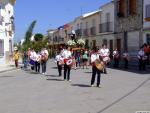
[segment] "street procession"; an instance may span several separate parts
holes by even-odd
[[[0,113],[150,113],[150,0],[0,0]]]

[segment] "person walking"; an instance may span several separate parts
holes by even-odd
[[[18,68],[18,64],[19,56],[18,49],[16,48],[15,47],[13,56],[15,63],[15,67]]]
[[[62,67],[64,64],[63,58],[60,52],[58,52],[58,54],[56,56],[55,60],[57,64],[58,74],[59,72],[59,77],[62,76]]]
[[[24,68],[26,71],[28,64],[28,55],[27,51],[24,51],[23,60]]]
[[[36,53],[34,49],[32,47],[32,50],[30,52],[30,58],[29,62],[31,66],[31,70],[34,70],[35,68],[36,55]]]
[[[146,62],[147,56],[146,56],[143,48],[141,47],[138,53],[139,66],[139,70],[146,70]]]
[[[105,75],[106,73],[107,75],[107,71],[106,67],[109,62],[110,62],[110,57],[109,59],[110,52],[106,45],[102,45],[102,47],[99,52],[100,55],[105,63],[105,66],[103,71]]]
[[[36,55],[35,68],[35,72],[41,73],[40,72],[40,66],[41,60],[41,56],[39,52],[37,52]]]
[[[91,85],[93,88],[94,84],[96,75],[97,73],[97,87],[100,87],[101,74],[101,70],[99,70],[96,66],[97,61],[100,62],[98,61],[102,62],[102,58],[101,60],[98,53],[97,55],[97,48],[95,48],[94,47],[93,52],[91,56],[92,72]]]
[[[119,68],[119,57],[120,57],[118,49],[116,48],[113,52],[114,65],[115,68]]]
[[[62,56],[64,60],[64,80],[68,79],[67,80],[67,81],[71,81],[70,77],[70,73],[72,64],[73,60],[72,62],[72,57],[70,49],[70,47],[66,46],[62,54]]]
[[[123,54],[124,66],[125,69],[128,69],[129,55],[129,54],[126,50]]]
[[[83,66],[83,70],[85,65],[86,67],[87,70],[88,68],[88,63],[87,65],[88,61],[88,52],[86,51],[84,51],[82,58]]]
[[[41,60],[42,70],[42,74],[45,75],[46,75],[47,62],[49,54],[47,50],[46,49],[45,47],[41,52]]]

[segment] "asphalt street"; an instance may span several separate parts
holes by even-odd
[[[87,69],[79,69],[71,71],[71,82],[63,81],[63,77],[59,77],[57,72],[56,65],[51,59],[48,63],[47,76],[35,73],[31,71],[16,70],[3,73],[0,73],[0,113],[134,113],[137,111],[150,111],[150,73],[138,73],[138,71],[128,71],[124,70],[108,69],[108,75],[102,74],[101,81],[101,88],[94,87],[90,87],[91,72],[91,68]]]

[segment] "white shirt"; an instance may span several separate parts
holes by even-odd
[[[109,49],[107,47],[106,49],[102,48],[101,50],[100,48],[100,55],[103,56],[109,56]]]
[[[99,55],[97,54],[92,54],[91,57],[91,63],[95,62],[97,58],[98,59],[99,59]]]
[[[140,50],[138,53],[138,58],[141,59],[139,58],[144,57],[145,53],[143,50]]]
[[[35,51],[31,51],[30,55],[30,59],[31,59],[35,61],[36,59],[36,52]]]
[[[62,54],[63,58],[68,59],[70,56],[71,58],[71,52],[67,50],[64,50]]]
[[[43,50],[42,49],[41,54],[44,55],[46,54],[48,57],[49,54],[47,50]]]
[[[57,55],[55,59],[56,62],[63,60],[62,56],[61,55]]]
[[[125,58],[129,57],[129,54],[127,53],[123,53],[123,57]]]

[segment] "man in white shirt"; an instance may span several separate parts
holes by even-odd
[[[58,70],[59,76],[62,76],[62,66],[64,63],[64,61],[62,60],[64,60],[60,52],[58,52],[57,56],[56,54],[55,62],[56,60]]]
[[[143,48],[141,47],[138,53],[139,65],[139,70],[146,70],[146,61],[147,57],[146,56]]]
[[[102,47],[99,52],[99,53],[101,57],[105,63],[107,66],[107,64],[110,60],[109,55],[110,55],[110,51],[109,50],[106,46],[107,45],[102,45]],[[106,75],[107,73],[106,66],[105,65],[104,72]]]
[[[49,55],[47,50],[46,49],[45,47],[41,52],[41,60],[42,70],[42,74],[46,75],[46,69],[47,65],[48,55]]]
[[[93,52],[91,56],[92,72],[91,85],[92,86],[94,86],[95,78],[97,73],[97,86],[98,88],[100,84],[101,74],[100,70],[97,69],[96,64],[96,60],[99,60],[99,56],[97,52],[97,48],[95,47],[93,50]]]
[[[71,54],[70,47],[66,46],[63,52],[62,51],[62,56],[64,59],[64,79],[65,81],[67,77],[67,81],[71,81],[70,78],[71,64],[69,65],[68,66],[67,62],[72,60],[72,55]]]

